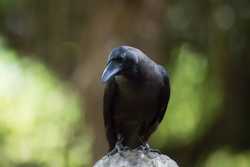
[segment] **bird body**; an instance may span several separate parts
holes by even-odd
[[[107,82],[104,95],[104,114],[106,133],[110,146],[110,152],[117,147],[120,152],[123,146],[123,145],[134,148],[147,145],[146,142],[151,134],[156,130],[164,115],[168,103],[170,92],[169,82],[167,74],[165,70],[162,66],[158,65],[150,59],[143,53],[139,50],[135,48],[126,46],[121,46],[112,51],[108,60],[108,65],[103,74],[103,83]]]

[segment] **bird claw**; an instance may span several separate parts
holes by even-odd
[[[159,154],[161,154],[161,151],[157,149],[151,149],[147,143],[146,146],[143,148],[146,150],[147,154],[150,152],[155,152]]]
[[[157,149],[153,149],[149,148],[150,149],[144,149],[147,151],[147,155],[149,152],[155,152],[159,154],[160,155],[161,155],[161,151]]]
[[[130,150],[128,151],[132,152],[132,149],[130,147],[126,146],[121,149],[123,150]]]
[[[137,148],[137,152],[139,150],[144,151],[145,149],[143,145],[141,145]]]
[[[123,155],[123,151],[126,150],[130,150],[132,153],[132,149],[127,146],[124,147],[120,142],[117,142],[114,149],[108,153],[108,157],[113,155],[117,152],[122,156]]]
[[[159,154],[161,154],[161,151],[157,149],[151,149],[146,141],[143,136],[141,137],[143,144],[144,145],[140,145],[137,149],[137,150],[146,151],[146,155],[147,154],[150,152],[155,152]]]
[[[117,149],[115,147],[113,150],[108,153],[108,157],[114,155],[117,151]]]

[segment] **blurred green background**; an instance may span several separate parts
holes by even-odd
[[[159,149],[177,162],[179,166],[192,167],[250,167],[250,48],[250,1],[245,0],[233,1],[199,0],[157,1],[150,0],[92,1],[68,0],[0,0],[0,156],[0,167],[72,167],[91,166],[101,158],[108,153],[108,143],[105,135],[102,108],[102,99],[104,87],[101,82],[101,76],[106,64],[109,53],[119,45],[129,45],[140,49],[154,61],[164,66],[169,74],[171,86],[171,95],[169,105],[163,121],[156,132],[152,135],[149,142],[151,147]]]

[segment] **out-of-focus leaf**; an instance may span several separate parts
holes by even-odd
[[[20,164],[32,164],[36,166],[80,166],[88,164],[91,160],[91,155],[90,151],[91,147],[92,135],[90,131],[85,135],[75,136],[75,130],[80,120],[83,116],[80,103],[80,97],[70,84],[61,81],[46,68],[41,62],[26,57],[19,59],[14,51],[6,49],[0,45],[0,100],[1,98],[0,108],[0,166],[14,166]]]

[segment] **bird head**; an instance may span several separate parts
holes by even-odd
[[[126,76],[127,73],[136,72],[136,66],[138,62],[137,51],[137,49],[132,47],[126,46],[122,46],[118,47],[111,52],[108,59],[107,66],[104,71],[102,75],[102,82],[105,83],[112,79],[113,78],[117,75],[122,75]]]

